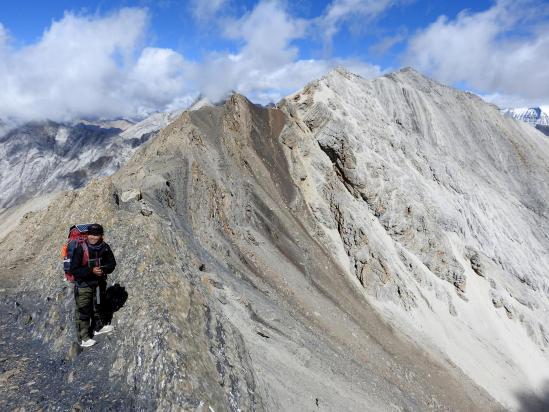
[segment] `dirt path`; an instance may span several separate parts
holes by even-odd
[[[131,410],[133,403],[131,397],[126,396],[108,377],[109,364],[114,340],[109,337],[102,337],[97,345],[78,354],[68,348],[65,354],[52,351],[47,345],[32,337],[33,320],[25,309],[26,305],[20,300],[2,293],[0,297],[0,410],[38,411],[43,410],[55,411],[114,410]]]

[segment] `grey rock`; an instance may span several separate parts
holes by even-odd
[[[485,276],[484,267],[481,261],[480,255],[479,254],[475,252],[470,258],[471,266],[474,272],[483,277]]]
[[[71,411],[76,412],[80,412],[84,410],[84,408],[79,401],[72,405]]]
[[[65,358],[69,361],[74,361],[77,357],[82,351],[82,349],[78,343],[76,342],[72,342],[68,350]]]
[[[20,369],[18,368],[12,368],[14,369],[7,370],[0,374],[0,383],[2,383],[2,385],[6,385],[9,381],[20,373]]]
[[[151,216],[153,213],[153,209],[145,202],[141,202],[141,204],[140,213],[144,216]]]
[[[125,203],[134,201],[138,201],[142,199],[142,195],[140,190],[135,188],[131,189],[123,192],[120,197],[120,200]]]
[[[454,273],[453,278],[453,283],[456,288],[462,293],[465,293],[466,289],[466,279],[465,275],[461,274]]]
[[[451,301],[448,306],[449,312],[452,316],[458,316],[457,311],[453,303]]]
[[[501,308],[503,305],[503,299],[500,295],[493,292],[491,294],[491,300],[495,308]]]

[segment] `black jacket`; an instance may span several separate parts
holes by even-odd
[[[72,259],[71,259],[70,272],[74,275],[77,286],[86,287],[84,286],[94,287],[98,285],[100,279],[104,279],[106,275],[112,273],[116,266],[116,261],[111,249],[107,243],[103,242],[99,245],[88,245],[90,264],[82,266],[82,261],[84,253],[82,246],[80,244],[75,250]],[[93,259],[96,259],[100,257],[100,264],[104,274],[103,276],[98,276],[92,273],[93,265]]]

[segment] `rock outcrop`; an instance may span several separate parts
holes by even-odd
[[[186,112],[138,150],[114,176],[93,181],[81,190],[63,193],[43,211],[25,215],[17,229],[1,240],[3,301],[20,304],[19,319],[25,319],[34,336],[59,353],[67,353],[73,340],[71,289],[62,281],[57,251],[70,223],[94,221],[103,223],[119,264],[113,278],[128,288],[127,304],[115,316],[116,332],[104,342],[73,358],[89,360],[92,353],[105,378],[132,409],[189,410],[498,410],[502,407],[518,408],[518,391],[537,394],[547,371],[547,283],[549,144],[477,97],[437,84],[408,69],[369,82],[339,69],[269,109],[256,106],[237,94],[221,106]]]
[[[547,379],[548,317],[547,299],[549,290],[549,239],[547,235],[549,211],[549,143],[528,125],[500,116],[498,109],[475,96],[432,82],[410,68],[371,81],[365,81],[344,70],[336,71],[285,100],[281,105],[310,137],[291,142],[297,167],[307,171],[309,178],[304,180],[306,201],[314,210],[325,240],[374,299],[372,300],[398,328],[441,349],[461,368],[506,405],[514,405],[515,394],[527,386],[541,392]]]

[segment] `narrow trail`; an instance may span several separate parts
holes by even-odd
[[[133,403],[131,397],[126,396],[124,391],[119,390],[118,385],[109,380],[108,371],[116,339],[115,335],[98,337],[98,344],[77,354],[72,350],[74,360],[70,357],[70,347],[59,353],[53,351],[44,343],[32,336],[33,320],[24,301],[1,293],[0,298],[0,410],[38,411],[43,410],[54,411],[117,410],[131,410]]]

